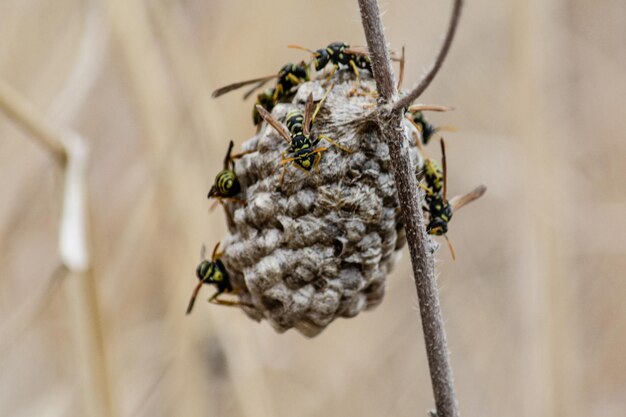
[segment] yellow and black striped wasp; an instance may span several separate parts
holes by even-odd
[[[248,151],[233,155],[232,156],[232,151],[234,144],[231,139],[224,161],[223,170],[218,173],[212,186],[208,194],[208,199],[215,198],[218,202],[229,201],[245,204],[245,200],[234,197],[241,192],[241,185],[236,175],[235,171],[234,160],[254,151]]]
[[[408,107],[405,113],[406,120],[409,120],[420,133],[421,137],[421,143],[427,145],[432,137],[437,133],[441,131],[456,131],[455,128],[448,126],[441,126],[437,127],[427,121],[424,115],[424,111],[430,111],[443,112],[453,110],[453,108],[451,107],[436,105],[427,105],[418,104]]]
[[[202,260],[196,270],[196,276],[199,282],[193,291],[187,307],[186,314],[190,314],[192,310],[199,292],[203,284],[208,285],[216,285],[217,291],[207,301],[214,304],[229,306],[241,306],[246,304],[236,301],[224,300],[219,298],[220,294],[227,293],[236,294],[237,292],[232,286],[229,275],[224,265],[220,259],[221,255],[218,251],[220,245],[219,241],[215,247],[210,261],[205,259],[205,246],[203,245],[201,251],[201,256]]]
[[[257,104],[262,106],[264,108],[269,112],[271,112],[275,106],[276,102],[274,98],[276,87],[272,88],[269,88],[257,95],[257,99],[254,107],[253,108],[252,116],[254,125],[258,126],[261,122],[263,120],[256,108]]]
[[[468,193],[460,196],[456,196],[449,200],[447,198],[447,165],[444,139],[440,139],[442,158],[442,166],[428,157],[418,137],[414,137],[424,158],[424,164],[422,169],[417,174],[417,178],[420,186],[425,192],[425,205],[423,209],[429,215],[426,230],[428,234],[439,236],[444,236],[448,244],[453,259],[457,258],[454,249],[450,241],[447,236],[448,229],[448,225],[451,220],[453,213],[457,210],[479,198],[486,192],[486,188],[483,184]],[[412,133],[416,136],[415,132]]]
[[[326,135],[318,135],[312,139],[311,130],[313,122],[323,103],[334,86],[332,84],[327,90],[322,99],[314,109],[313,98],[312,94],[309,94],[305,107],[304,113],[299,110],[294,110],[288,113],[286,120],[289,129],[285,127],[282,123],[273,118],[269,112],[259,105],[256,106],[262,118],[275,129],[278,134],[289,144],[289,148],[282,152],[281,161],[283,168],[280,182],[281,186],[283,182],[286,170],[286,165],[291,164],[300,169],[307,174],[313,169],[317,169],[321,159],[321,154],[329,149],[328,147],[316,148],[317,144],[323,139],[337,147],[348,153],[353,152],[342,146]],[[293,155],[287,158],[287,154]]]
[[[259,94],[253,110],[253,120],[256,126],[261,120],[256,109],[256,105],[260,105],[270,112],[278,102],[290,96],[297,88],[301,84],[309,80],[309,76],[308,65],[304,62],[297,64],[290,63],[283,66],[278,73],[266,76],[229,84],[214,91],[211,96],[215,98],[234,90],[253,84],[256,84],[244,94],[243,98],[246,99],[269,81],[273,79],[277,79],[276,86],[266,90]]]
[[[314,51],[299,45],[288,45],[289,48],[304,50],[311,53],[313,57],[314,70],[319,71],[323,69],[331,62],[333,66],[333,71],[339,69],[343,66],[353,69],[358,81],[359,75],[359,69],[363,69],[372,72],[371,62],[367,51],[357,48],[352,48],[347,44],[343,42],[333,42],[326,47]]]
[[[304,50],[312,54],[312,60],[315,70],[319,71],[326,68],[329,63],[333,66],[328,78],[332,77],[335,71],[344,67],[350,68],[354,72],[356,79],[355,90],[359,84],[360,74],[359,70],[365,70],[372,74],[372,66],[369,54],[366,48],[358,46],[351,46],[344,42],[334,42],[323,48],[319,49],[315,51],[299,45],[288,45],[289,48]],[[395,57],[392,51],[392,60],[401,62],[401,68],[404,69],[404,51],[401,59]]]

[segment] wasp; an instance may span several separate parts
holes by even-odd
[[[427,121],[424,115],[424,111],[430,111],[443,112],[453,110],[451,107],[435,105],[426,105],[418,104],[409,107],[406,111],[405,116],[414,126],[420,133],[421,137],[421,141],[424,145],[428,144],[431,138],[437,133],[441,131],[456,131],[455,127],[443,126],[437,127]]]
[[[276,103],[274,99],[275,92],[276,88],[270,88],[265,90],[261,93],[257,95],[257,100],[253,109],[252,116],[254,125],[258,126],[261,122],[263,120],[256,108],[256,105],[260,105],[269,112],[272,111]]]
[[[304,50],[311,53],[313,57],[312,61],[317,72],[323,69],[330,63],[333,65],[329,78],[333,75],[335,71],[343,66],[352,69],[356,78],[356,84],[358,85],[360,77],[360,70],[365,70],[373,75],[371,61],[367,49],[362,47],[351,46],[344,42],[333,42],[326,47],[314,51],[299,45],[288,45],[289,48]],[[402,57],[398,58],[392,53],[392,60],[396,61],[400,61],[402,71],[404,67],[404,50]]]
[[[298,45],[288,45],[289,48],[299,49],[307,51],[311,53],[313,57],[312,61],[314,65],[315,70],[319,71],[325,68],[329,63],[333,63],[333,71],[343,66],[351,68],[354,72],[358,80],[359,77],[359,69],[366,70],[372,72],[371,62],[367,52],[358,48],[352,48],[347,44],[343,42],[334,42],[325,47],[315,51]]]
[[[444,236],[448,244],[453,259],[456,258],[454,249],[450,241],[447,236],[448,225],[452,218],[453,213],[457,210],[479,198],[486,192],[486,187],[481,185],[464,195],[453,197],[449,202],[447,198],[447,166],[444,139],[440,139],[442,158],[442,166],[426,156],[424,148],[419,142],[419,138],[415,138],[421,151],[425,158],[424,167],[418,174],[418,180],[423,179],[425,184],[420,183],[420,187],[424,189],[425,193],[425,205],[423,208],[429,215],[428,223],[426,229],[428,234],[439,236]]]
[[[229,306],[241,306],[247,304],[237,301],[233,301],[220,299],[219,296],[224,293],[236,294],[238,292],[232,286],[229,275],[224,265],[220,259],[221,255],[218,251],[220,244],[219,241],[215,247],[210,261],[205,259],[205,252],[206,248],[202,245],[201,254],[202,260],[196,270],[196,276],[199,282],[193,291],[185,314],[190,314],[192,310],[199,292],[203,284],[216,286],[217,290],[208,300],[210,303]]]
[[[246,99],[269,81],[273,79],[277,79],[276,87],[266,90],[257,96],[257,101],[253,110],[253,120],[257,126],[261,119],[257,114],[256,105],[260,105],[269,111],[280,101],[290,96],[299,85],[309,80],[309,75],[308,66],[304,61],[299,64],[290,63],[283,66],[278,73],[266,76],[234,83],[225,86],[213,91],[212,97],[218,97],[231,91],[253,84],[256,84],[244,94],[243,98]]]
[[[291,164],[308,174],[313,169],[317,169],[321,159],[321,154],[329,149],[326,147],[316,148],[319,142],[324,139],[331,144],[339,148],[348,153],[353,152],[342,146],[326,135],[319,135],[312,139],[311,130],[312,124],[323,103],[334,86],[332,84],[327,90],[321,101],[317,105],[314,110],[313,97],[310,93],[305,106],[304,114],[299,110],[295,110],[288,113],[286,120],[289,130],[285,125],[273,118],[269,112],[259,105],[256,106],[263,119],[274,128],[279,135],[289,144],[289,148],[282,152],[281,157],[281,165],[283,165],[283,170],[280,181],[281,187],[283,182],[286,170],[286,165]],[[292,155],[286,158],[287,153]]]
[[[319,71],[325,68],[330,62],[333,68],[327,78],[330,79],[336,70],[341,68],[342,66],[350,68],[354,72],[356,81],[351,94],[357,90],[360,79],[360,69],[366,70],[372,73],[371,62],[367,51],[356,48],[352,48],[347,44],[343,42],[333,42],[326,47],[315,51],[298,45],[287,45],[291,48],[304,50],[310,52],[313,57],[312,61],[314,65],[315,70]]]
[[[212,186],[208,194],[208,198],[214,198],[221,202],[227,200],[240,203],[245,205],[245,200],[234,197],[241,192],[241,185],[235,171],[234,160],[254,151],[248,151],[233,155],[231,154],[234,144],[231,139],[224,161],[223,170],[218,173]]]

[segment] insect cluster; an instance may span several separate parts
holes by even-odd
[[[391,271],[405,241],[388,148],[384,138],[370,115],[376,103],[375,85],[367,52],[336,41],[323,49],[311,50],[311,62],[284,65],[277,74],[232,84],[217,90],[214,97],[247,85],[254,87],[243,96],[248,97],[273,79],[277,85],[258,95],[252,112],[257,134],[242,145],[243,152],[232,154],[233,142],[227,150],[223,169],[217,176],[208,196],[222,204],[230,233],[222,241],[223,251],[219,253],[217,244],[210,260],[202,260],[197,269],[198,282],[188,306],[188,314],[203,284],[214,285],[217,290],[209,302],[239,307],[254,320],[267,320],[278,332],[294,328],[308,336],[315,336],[336,318],[353,316],[380,303],[384,294],[386,275]],[[425,120],[423,111],[448,109],[437,106],[413,106],[407,110],[405,128],[410,145],[410,154],[425,193],[429,234],[445,235],[453,211],[483,193],[478,189],[460,199],[447,200],[445,154],[442,168],[427,156],[422,146],[440,131]],[[316,77],[311,77],[312,70],[325,72]],[[438,245],[432,240],[431,251]]]

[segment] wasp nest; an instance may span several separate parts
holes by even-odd
[[[313,170],[308,174],[289,163],[281,186],[281,155],[289,146],[270,125],[264,124],[258,134],[243,144],[243,151],[257,151],[246,155],[236,162],[236,172],[242,186],[242,196],[248,204],[225,203],[229,234],[223,241],[223,261],[248,315],[255,320],[267,319],[277,331],[283,332],[293,327],[308,336],[315,336],[337,317],[355,317],[360,311],[378,306],[384,294],[386,276],[392,269],[404,244],[403,230],[388,147],[375,123],[367,118],[376,104],[374,81],[364,71],[356,91],[353,75],[348,71],[338,71],[333,79],[334,86],[313,122],[312,139],[325,134],[353,152],[348,153],[322,139],[315,147],[328,147],[322,154],[318,172]],[[295,107],[303,109],[310,92],[318,102],[326,91],[327,83],[316,79],[301,85],[291,103],[277,104],[272,113],[274,118],[283,122],[287,112]],[[412,163],[422,165],[413,141],[409,139]],[[412,126],[406,124],[407,137]]]

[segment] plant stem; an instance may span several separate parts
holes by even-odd
[[[26,131],[50,153],[61,166],[64,176],[63,203],[59,231],[59,252],[65,273],[62,283],[67,299],[67,306],[74,338],[77,373],[79,377],[78,383],[82,398],[83,415],[90,417],[109,417],[113,415],[108,379],[101,319],[96,290],[95,281],[91,268],[91,260],[88,242],[89,232],[89,222],[87,171],[89,159],[88,146],[85,140],[74,132],[55,128],[23,97],[8,84],[0,79],[0,110]]]
[[[377,0],[359,0],[359,5],[370,58],[372,62],[373,73],[377,84],[377,90],[384,102],[390,101],[395,94],[393,70],[391,64],[389,51],[386,44],[383,25],[380,18]]]
[[[394,104],[393,109],[396,110],[405,108],[418,98],[430,84],[438,72],[446,57],[454,37],[460,16],[463,0],[454,0],[453,10],[447,32],[444,41],[434,62],[430,69],[420,82],[417,87],[408,94]]]
[[[426,233],[418,188],[408,151],[407,140],[402,126],[403,108],[420,95],[432,80],[443,62],[448,50],[458,22],[461,0],[455,0],[455,5],[448,34],[434,65],[410,96],[391,105],[387,105],[394,97],[395,92],[392,72],[377,0],[358,0],[374,74],[381,99],[381,105],[377,108],[378,124],[382,134],[386,137],[392,162],[397,191],[403,215],[405,231],[409,248],[420,309],[421,318],[437,414],[438,417],[458,417],[459,413],[446,339],[435,274],[433,253],[429,248],[429,238]]]

